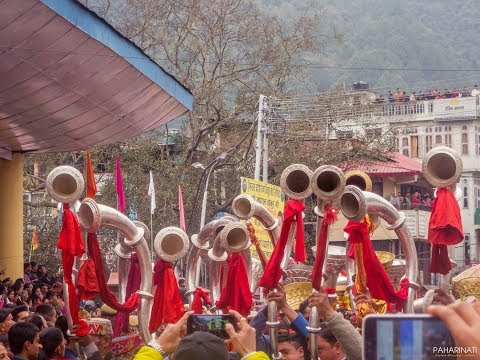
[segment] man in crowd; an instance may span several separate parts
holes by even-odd
[[[302,346],[302,342],[298,336],[294,334],[286,333],[288,334],[279,334],[278,339],[278,350],[282,355],[284,360],[304,360],[304,350]]]
[[[14,356],[12,360],[36,360],[38,356],[39,346],[39,332],[38,328],[34,325],[30,323],[22,322],[24,323],[18,323],[13,325],[10,330],[8,336],[10,349]]]
[[[55,308],[50,304],[39,304],[36,309],[36,313],[42,316],[46,321],[48,326],[50,327],[54,326],[57,319],[57,314]]]
[[[13,324],[14,324],[13,317],[10,312],[10,310],[4,309],[0,309],[0,333],[8,333]]]
[[[104,360],[114,360],[116,359],[115,355],[111,352],[111,347],[113,335],[113,330],[112,325],[110,320],[102,318],[94,318],[87,320],[88,326],[88,333],[97,347],[100,354]]]
[[[12,313],[12,318],[14,322],[25,322],[27,318],[28,318],[30,314],[27,306],[25,305],[20,305],[22,306],[18,306],[12,310],[11,315]]]

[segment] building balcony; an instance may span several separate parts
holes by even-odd
[[[390,123],[412,121],[449,121],[475,119],[480,116],[480,110],[479,97],[463,97],[459,98],[452,98],[431,100],[413,101],[404,102],[384,103],[376,104],[364,114],[365,118],[377,117],[378,118],[384,118],[385,123]]]

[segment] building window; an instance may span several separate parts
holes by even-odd
[[[468,134],[466,133],[462,133],[462,155],[468,155]]]
[[[402,138],[402,146],[408,146],[409,142],[408,143],[408,139],[409,138],[406,137]]]
[[[395,151],[398,152],[399,152],[399,139],[397,138],[395,138]]]
[[[476,155],[480,155],[480,134],[478,133],[475,135]]]
[[[468,129],[467,126],[468,125],[463,125],[462,128],[463,131],[466,131]],[[475,129],[476,131],[476,126]]]
[[[470,244],[470,234],[465,234],[464,237],[464,249],[465,261],[465,265],[470,265],[471,263]]]
[[[441,146],[442,142],[442,136],[440,135],[436,135],[435,138],[435,144],[438,145],[440,144]]]
[[[453,147],[451,146],[452,142],[452,135],[450,134],[445,134],[445,145],[449,147]]]
[[[469,188],[465,187],[463,189],[463,208],[468,208],[468,189]]]
[[[432,135],[427,135],[425,138],[425,151],[426,153],[432,149]]]
[[[409,157],[409,150],[407,149],[403,149],[402,154],[405,156]]]

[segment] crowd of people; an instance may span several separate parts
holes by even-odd
[[[397,209],[402,210],[418,209],[423,210],[430,210],[433,202],[434,198],[433,194],[426,192],[420,194],[419,192],[415,192],[412,194],[409,192],[404,193],[398,192],[396,195],[393,191],[387,200]]]
[[[198,331],[187,336],[185,326],[193,311],[188,311],[177,323],[168,325],[158,330],[154,339],[146,346],[138,347],[127,355],[129,359],[141,360],[186,359],[265,360],[272,359],[273,350],[266,301],[274,301],[281,315],[278,319],[277,340],[279,354],[283,360],[310,360],[308,322],[312,307],[316,305],[321,322],[320,329],[316,334],[318,356],[322,360],[362,360],[362,325],[353,312],[343,308],[334,309],[326,292],[321,288],[302,303],[297,310],[288,305],[285,287],[280,283],[276,291],[267,293],[265,303],[259,306],[247,318],[233,310],[229,312],[235,320],[236,328],[230,324],[224,326],[229,339],[225,340],[210,333]],[[56,276],[49,276],[47,269],[27,262],[24,277],[13,282],[7,277],[0,285],[0,360],[73,359],[80,359],[79,352],[86,358],[92,360],[115,360],[111,348],[111,341],[113,336],[111,312],[104,312],[98,303],[80,303],[82,316],[89,324],[88,334],[80,337],[68,331],[65,304],[62,296],[63,287]],[[434,305],[427,309],[429,313],[438,317],[445,322],[459,347],[480,347],[480,303],[455,303],[451,296],[439,289],[434,298]],[[184,303],[188,304],[185,279],[179,278],[179,287],[183,296]],[[354,299],[358,306],[363,302],[371,303],[369,296],[363,293]],[[104,332],[98,333],[100,327]]]
[[[414,101],[427,100],[443,99],[448,98],[471,97],[475,97],[480,95],[480,90],[478,85],[474,85],[473,89],[469,90],[467,86],[464,86],[463,89],[459,89],[453,88],[452,90],[446,89],[440,91],[436,89],[432,90],[422,90],[414,91],[410,94],[404,91],[399,88],[397,88],[395,92],[389,91],[385,98],[384,95],[379,95],[376,99],[376,103],[398,103]]]

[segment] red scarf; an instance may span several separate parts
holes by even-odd
[[[229,310],[237,310],[242,316],[247,316],[250,312],[253,302],[248,281],[248,278],[245,261],[243,257],[240,253],[234,253],[230,256],[226,284],[222,291],[220,298],[216,303],[217,308]]]
[[[156,286],[156,290],[154,298],[149,327],[149,331],[152,333],[159,329],[162,323],[175,323],[182,317],[185,312],[177,281],[174,274],[171,263],[157,258],[154,269],[154,277],[153,281]]]
[[[269,289],[273,289],[277,286],[282,274],[282,270],[280,266],[284,255],[286,245],[288,240],[289,232],[293,222],[297,221],[295,252],[295,261],[305,261],[304,230],[303,231],[302,211],[305,209],[304,204],[297,200],[290,200],[285,204],[284,215],[284,221],[283,221],[280,235],[263,275],[258,284],[263,287]]]
[[[323,266],[327,252],[328,232],[330,225],[337,221],[337,216],[336,212],[337,210],[327,203],[324,208],[324,214],[320,230],[317,241],[316,255],[313,269],[312,274],[312,287],[318,291],[321,286],[323,275]]]
[[[448,254],[447,245],[454,245],[463,241],[463,231],[459,205],[452,191],[446,188],[439,188],[432,206],[432,211],[429,224],[428,240],[432,245],[432,252],[430,270],[433,273],[439,273],[445,275],[451,270],[451,263]]]
[[[57,246],[62,252],[62,261],[64,277],[64,280],[68,287],[69,307],[73,324],[79,325],[76,331],[76,335],[83,336],[88,333],[88,324],[84,321],[79,319],[78,312],[78,304],[75,285],[73,281],[72,272],[75,256],[82,256],[85,251],[84,243],[82,238],[80,225],[76,216],[71,210],[69,204],[65,203],[64,202],[63,207],[62,228],[58,240]]]
[[[138,293],[132,294],[123,304],[119,303],[115,296],[108,287],[103,266],[100,247],[95,233],[89,233],[87,239],[89,254],[94,263],[94,268],[96,273],[98,286],[100,290],[100,294],[102,301],[112,308],[118,311],[131,312],[138,308],[140,299]]]
[[[202,299],[204,300],[206,304],[211,305],[211,300],[208,292],[204,291],[203,289],[198,287],[196,289],[192,303],[191,310],[193,310],[195,315],[196,314],[202,314],[203,312],[203,308]]]
[[[372,298],[384,300],[388,303],[396,303],[401,308],[408,295],[408,279],[404,279],[401,289],[396,293],[383,267],[375,253],[368,233],[366,221],[358,222],[349,221],[344,231],[349,234],[348,241],[353,244],[358,243],[362,244],[364,264],[367,280],[367,286],[370,292]],[[351,251],[348,255],[352,258]]]

